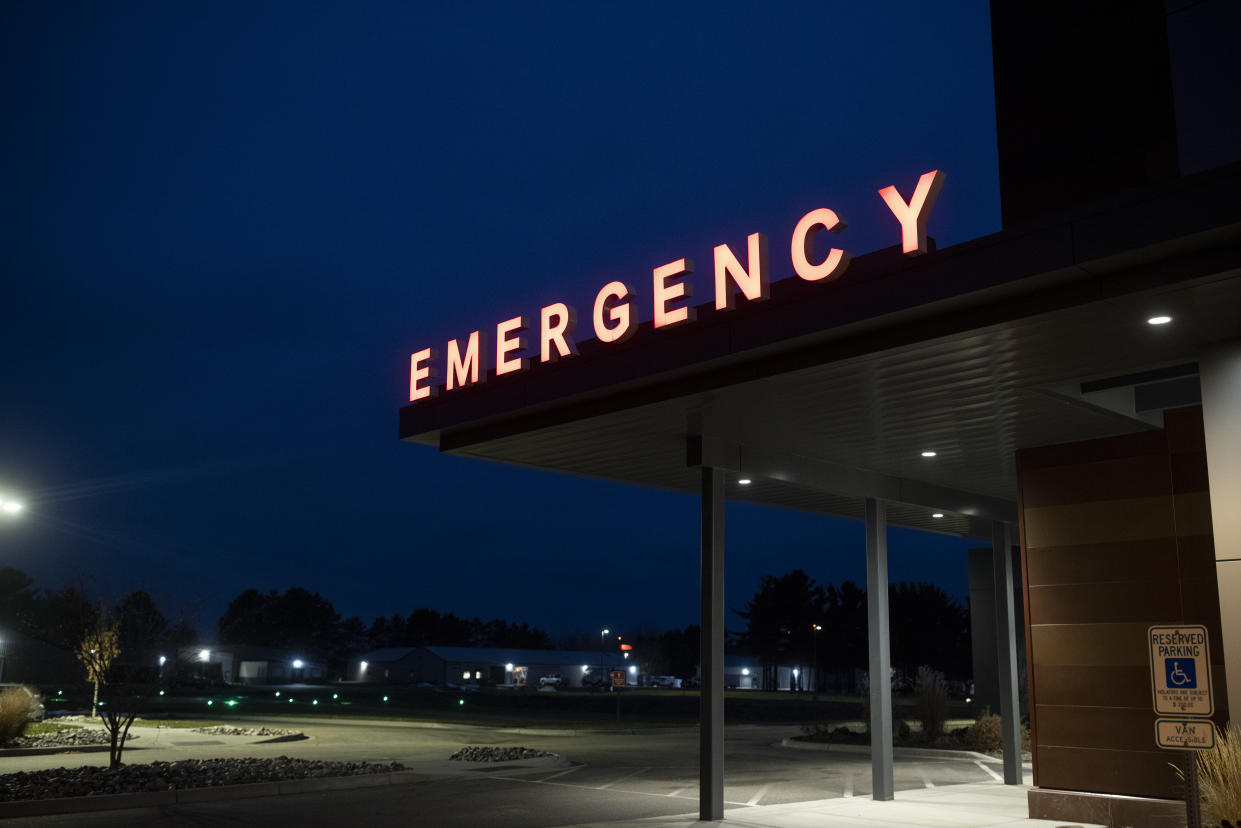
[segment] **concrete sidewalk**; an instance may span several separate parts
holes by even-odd
[[[779,805],[727,809],[723,822],[699,822],[694,814],[619,822],[599,822],[580,825],[573,828],[693,828],[704,825],[732,826],[736,828],[937,828],[1099,828],[1090,824],[1028,819],[1027,786],[1009,786],[998,783],[974,783],[898,792],[894,801],[876,802],[867,797],[839,798]]]

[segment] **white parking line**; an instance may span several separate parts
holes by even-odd
[[[617,778],[603,785],[596,786],[597,790],[607,789],[613,785],[641,774],[650,769],[650,767],[643,767],[633,772]]]
[[[1004,781],[1003,777],[988,767],[980,760],[975,760],[974,763],[982,770],[990,776],[996,781],[1000,782]]]
[[[851,775],[846,774],[845,779],[845,784],[843,794],[842,793],[843,798],[853,798],[853,787]]]
[[[683,787],[675,790],[665,795],[668,797],[677,797],[682,793],[686,791],[692,789],[689,787]]]
[[[769,783],[760,787],[753,797],[749,800],[748,800],[746,804],[752,806],[757,806],[761,799],[767,792],[772,785]]]
[[[921,776],[925,788],[931,789],[935,787],[933,782],[925,775]]]
[[[585,765],[578,765],[534,781],[544,782],[572,773],[585,767]]]

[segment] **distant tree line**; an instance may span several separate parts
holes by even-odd
[[[197,633],[187,616],[171,622],[145,590],[136,590],[112,606],[95,602],[81,589],[71,586],[55,591],[36,588],[33,578],[23,571],[9,567],[0,567],[0,623],[29,637],[71,651],[76,651],[87,634],[102,627],[116,626],[122,663],[130,665],[155,665],[162,654],[173,657],[177,649],[197,643]]]
[[[332,670],[342,672],[348,658],[373,650],[387,647],[442,646],[489,647],[527,649],[550,649],[553,645],[548,635],[539,629],[501,619],[466,618],[425,608],[414,609],[409,615],[378,616],[368,625],[358,615],[342,619],[328,599],[300,587],[293,587],[283,592],[248,589],[231,601],[218,622],[219,641],[224,644],[239,644],[279,648],[327,658]]]
[[[856,674],[868,668],[867,592],[853,581],[822,586],[799,568],[781,576],[763,575],[758,591],[743,609],[732,611],[747,623],[744,630],[735,635],[735,651],[757,659],[763,666],[763,687],[774,687],[777,666],[815,665],[821,691],[852,692]],[[891,662],[895,672],[913,677],[921,665],[930,665],[951,677],[968,678],[972,669],[968,610],[949,597],[940,587],[929,583],[903,582],[889,585],[889,617]]]

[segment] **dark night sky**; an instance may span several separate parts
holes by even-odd
[[[895,183],[907,196],[922,171],[944,169],[948,178],[929,224],[941,247],[996,231],[1000,222],[987,2],[746,4],[535,4],[8,2],[0,6],[0,257],[3,297],[0,301],[0,490],[26,496],[27,514],[0,526],[0,564],[26,569],[46,588],[75,582],[106,601],[142,585],[171,613],[189,605],[208,636],[227,601],[246,587],[320,590],[343,615],[408,612],[416,606],[529,622],[552,632],[695,623],[697,611],[697,499],[477,462],[396,441],[397,410],[407,398],[409,353],[560,299],[584,308],[605,280],[649,281],[651,267],[684,256],[709,263],[712,246],[761,230],[781,240],[806,210],[829,205],[851,225],[838,242],[855,255],[899,242],[898,226],[875,191]],[[822,582],[865,576],[859,523],[732,504],[728,512],[728,603],[741,607],[762,575],[802,567]],[[963,597],[967,541],[893,530],[890,540],[892,578],[932,580]]]

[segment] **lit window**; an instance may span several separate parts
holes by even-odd
[[[481,679],[481,671],[476,671],[475,674],[475,678],[477,679]]]
[[[469,679],[470,677],[470,673],[468,670],[463,672],[463,679]]]

